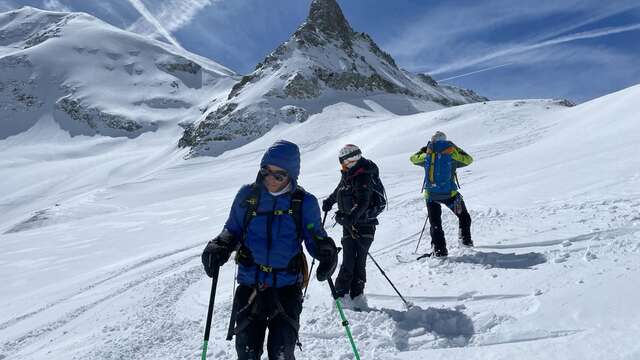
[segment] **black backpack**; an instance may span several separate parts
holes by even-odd
[[[386,209],[388,200],[387,198],[385,189],[379,176],[379,172],[376,165],[372,162],[370,163],[375,166],[376,170],[371,177],[371,187],[372,193],[369,207],[367,211],[367,217],[370,219],[376,218]]]
[[[240,248],[236,255],[236,262],[240,262],[240,257],[245,256],[240,253],[250,254],[250,251],[246,248],[245,243],[248,228],[251,221],[254,217],[264,215],[279,216],[288,215],[292,217],[295,223],[298,240],[302,239],[303,233],[303,216],[302,212],[304,199],[306,192],[301,186],[297,186],[292,192],[290,209],[286,210],[279,210],[267,212],[266,213],[257,211],[259,203],[261,190],[259,185],[255,183],[250,186],[252,186],[250,194],[244,199],[242,207],[246,208],[243,224],[243,235],[240,241]],[[302,287],[307,288],[309,280],[309,269],[307,261],[302,249],[302,245],[300,245],[299,253],[290,261],[287,268],[277,269],[270,268],[269,272],[278,271],[283,271],[294,272],[302,271],[303,277]]]
[[[300,239],[302,235],[302,205],[306,192],[301,186],[297,186],[293,191],[291,195],[291,205],[289,210],[284,212],[281,211],[269,212],[275,215],[282,215],[289,214],[294,220],[297,232],[298,239]],[[243,224],[243,240],[250,222],[255,217],[259,215],[266,215],[257,212],[261,189],[258,185],[254,183],[250,193],[244,201],[242,206],[246,208]]]

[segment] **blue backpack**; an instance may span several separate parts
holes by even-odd
[[[458,188],[455,181],[456,173],[456,169],[451,154],[454,145],[448,141],[439,141],[431,144],[432,152],[426,156],[424,165],[426,173],[423,187],[428,193],[430,199],[437,200],[449,199]]]

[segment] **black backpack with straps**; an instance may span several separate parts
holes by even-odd
[[[301,239],[302,235],[303,222],[302,215],[302,206],[306,191],[301,186],[297,186],[291,195],[291,203],[289,211],[277,210],[272,215],[283,215],[288,214],[293,217],[297,231],[297,239]],[[260,186],[255,183],[251,185],[251,191],[248,197],[243,201],[243,205],[246,209],[243,225],[243,237],[242,241],[244,241],[244,236],[246,236],[248,226],[253,218],[259,215],[265,215],[257,212],[261,191]]]
[[[246,208],[243,224],[243,234],[240,243],[240,248],[236,255],[236,262],[248,265],[256,264],[259,270],[265,272],[270,272],[287,271],[293,273],[303,272],[303,288],[307,287],[309,279],[308,263],[300,245],[299,253],[290,260],[287,267],[278,269],[255,263],[249,249],[244,245],[247,234],[247,230],[253,217],[264,215],[281,216],[288,215],[292,217],[296,227],[297,239],[300,240],[303,235],[303,224],[302,207],[306,191],[301,186],[297,186],[291,194],[291,202],[289,210],[280,210],[265,212],[259,212],[258,209],[261,192],[262,190],[258,184],[253,183],[250,194],[242,201],[242,206]]]
[[[386,209],[387,205],[387,197],[386,192],[384,186],[381,181],[380,177],[376,174],[375,176],[372,176],[372,192],[371,203],[367,212],[368,218],[376,218]]]

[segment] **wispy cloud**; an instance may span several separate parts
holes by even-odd
[[[427,72],[434,75],[460,70],[485,63],[493,60],[527,52],[545,47],[586,39],[601,37],[626,32],[640,30],[640,23],[630,24],[631,25],[604,28],[588,31],[575,33],[532,44],[520,46],[514,46],[473,58],[468,58],[437,68],[432,69]],[[481,70],[448,78],[451,79],[501,67],[506,65],[500,65]]]
[[[173,32],[191,23],[194,17],[197,16],[204,8],[219,0],[168,0],[161,3],[159,7],[153,11],[153,17],[162,24],[163,28],[168,32]],[[143,17],[129,26],[128,30],[139,33],[149,35],[156,35],[165,36],[157,28],[154,24],[149,21],[147,17]]]
[[[435,8],[430,8],[427,13],[410,24],[400,33],[382,46],[395,57],[398,63],[412,71],[426,71],[433,75],[464,71],[468,74],[487,71],[491,68],[499,69],[503,64],[511,62],[508,56],[523,51],[530,52],[538,48],[580,39],[566,38],[567,34],[606,19],[638,9],[640,5],[637,1],[622,0],[612,3],[589,0],[570,0],[559,2],[536,2],[535,7],[525,2],[516,2],[505,0],[489,0],[466,6],[454,5],[447,3]],[[584,34],[585,38],[605,35]]]
[[[60,1],[56,0],[44,0],[43,3],[43,8],[48,10],[62,12],[70,12],[71,8],[61,3]]]
[[[195,16],[202,10],[212,4],[215,0],[175,0],[171,2],[165,2],[162,7],[161,7],[157,17],[165,23],[167,28],[173,31],[177,30],[190,23]]]
[[[540,2],[528,7],[526,3],[503,0],[490,0],[462,6],[451,2],[446,2],[442,5],[428,8],[428,12],[407,25],[405,29],[383,47],[396,56],[403,57],[409,57],[417,55],[424,51],[441,51],[442,47],[457,43],[465,39],[477,37],[482,34],[491,32],[498,28],[511,24],[515,24],[565,13],[569,9],[573,12],[590,14],[586,17],[594,21],[593,13],[609,13],[621,11],[619,9],[611,10],[600,8],[595,9],[594,1],[583,1],[573,0],[558,2]],[[584,21],[581,19],[574,19],[573,23]]]
[[[457,85],[471,88],[492,99],[537,98],[567,98],[577,102],[585,101],[636,84],[640,78],[640,70],[636,66],[637,56],[622,49],[594,46],[584,43],[563,43],[558,45],[541,48],[536,51],[512,56],[514,61],[511,65],[495,70],[498,74],[462,77],[451,81]]]
[[[497,69],[508,66],[514,64],[513,62],[509,62],[509,63],[493,66],[486,68],[481,69],[454,76],[449,77],[442,79],[437,79],[437,81],[446,81],[464,77],[480,73]]]
[[[14,8],[14,6],[11,6],[8,2],[0,0],[0,11],[5,12],[3,11],[8,11]]]
[[[182,46],[178,42],[175,38],[146,7],[141,0],[128,0],[131,4],[142,16],[146,21],[153,26],[158,33],[173,45],[177,48],[183,50]]]

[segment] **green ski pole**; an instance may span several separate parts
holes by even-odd
[[[333,297],[340,316],[341,320],[350,343],[352,348],[352,350],[355,356],[356,360],[360,360],[359,354],[352,336],[349,324],[344,314],[341,303],[337,294],[335,290],[335,286],[330,276],[327,280],[328,281],[331,291]]]
[[[219,271],[219,266],[215,266],[213,270],[212,281],[212,285],[209,304],[205,331],[203,344],[202,351],[202,355],[201,359],[206,360],[207,352],[208,348],[208,344],[212,319],[214,303]]]

